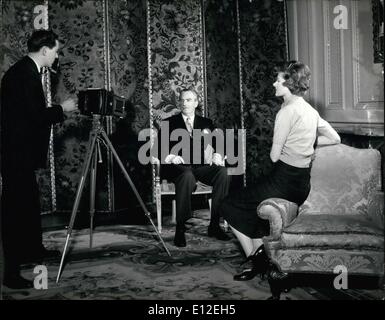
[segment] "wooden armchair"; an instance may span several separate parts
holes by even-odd
[[[175,185],[172,183],[164,179],[161,183],[160,170],[160,164],[158,159],[156,159],[152,162],[155,166],[155,197],[157,217],[157,224],[159,233],[163,232],[162,231],[162,196],[167,195],[175,195]],[[205,195],[208,197],[208,201],[210,212],[211,210],[211,201],[212,187],[205,184],[197,180],[197,186],[195,190],[192,195]],[[174,198],[172,201],[172,211],[171,222],[176,224],[176,201]],[[228,225],[226,221],[224,221],[224,228],[226,232],[228,229]]]
[[[167,195],[175,195],[175,185],[167,180],[159,181],[161,180],[159,172],[160,172],[159,167],[156,171],[159,173],[155,177],[155,189],[156,189],[155,193],[156,201],[157,223],[159,233],[163,232],[162,231],[162,196]],[[202,194],[206,195],[211,196],[212,192],[212,187],[204,184],[199,181],[198,180],[196,189],[193,193],[193,195],[202,195]],[[172,211],[171,222],[176,224],[176,201],[174,198],[172,201]],[[210,211],[211,209],[211,197],[208,200]]]

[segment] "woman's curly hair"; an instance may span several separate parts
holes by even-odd
[[[291,93],[299,96],[303,96],[310,87],[311,72],[308,66],[298,61],[293,60],[286,63],[283,66],[275,68],[277,73],[281,73],[285,81],[283,84],[285,86],[291,91]]]

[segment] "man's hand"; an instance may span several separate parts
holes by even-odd
[[[63,109],[64,112],[71,112],[77,110],[77,108],[75,100],[72,98],[65,100],[61,105]]]
[[[174,164],[184,164],[184,161],[182,157],[180,156],[175,156],[172,160],[171,162]]]
[[[184,161],[182,157],[172,154],[168,155],[165,159],[165,163],[168,164],[172,163],[173,164],[184,164]]]
[[[225,164],[225,158],[221,158],[223,157],[218,153],[214,153],[212,159],[212,163],[218,166],[224,166]]]

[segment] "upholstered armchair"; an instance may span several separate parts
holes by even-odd
[[[359,149],[340,144],[338,145],[319,147],[316,151],[311,173],[311,191],[305,203],[298,208],[297,205],[283,199],[271,198],[264,201],[257,207],[257,213],[261,218],[269,220],[270,226],[270,235],[263,239],[267,253],[272,263],[282,272],[290,274],[299,273],[333,274],[337,266],[345,267],[348,277],[352,275],[365,276],[375,276],[382,280],[384,273],[384,195],[381,191],[381,154],[375,149]],[[273,297],[278,298],[282,288],[272,287],[276,283],[274,276],[269,278]]]

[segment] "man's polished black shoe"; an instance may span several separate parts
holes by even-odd
[[[58,259],[61,255],[61,252],[58,250],[49,250],[45,248],[39,250],[30,252],[20,260],[22,264],[38,263],[42,263],[43,261],[50,260]]]
[[[49,250],[44,248],[38,255],[42,258],[52,259],[57,258],[61,256],[61,252],[58,250]]]
[[[31,251],[26,254],[25,254],[23,258],[21,258],[20,263],[25,264],[37,263],[41,263],[47,260],[55,260],[60,258],[61,254],[59,250],[48,250],[44,247],[43,249]]]
[[[264,249],[264,245],[261,245],[255,252],[255,253],[249,256],[243,264],[247,262],[247,261],[251,261],[252,263],[252,267],[251,269],[247,269],[240,273],[241,274],[234,275],[233,279],[236,281],[247,281],[252,279],[257,275],[262,275],[262,276],[267,272],[269,264],[269,260]]]
[[[186,247],[185,230],[185,228],[183,227],[178,227],[177,225],[174,238],[174,242],[175,246],[180,247]]]
[[[229,241],[231,239],[219,226],[213,227],[209,226],[208,229],[208,236],[210,237],[214,237],[219,240],[225,241]]]
[[[3,284],[10,289],[29,289],[33,288],[33,282],[24,278],[19,275],[14,275],[10,276],[4,277]]]
[[[43,248],[37,251],[32,252],[28,257],[27,256],[23,262],[41,262],[45,260],[58,259],[61,255],[60,251],[58,250],[49,250],[43,247]]]

